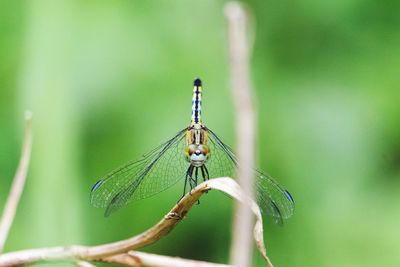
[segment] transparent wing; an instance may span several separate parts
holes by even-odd
[[[139,160],[128,163],[121,167],[113,171],[94,184],[91,193],[91,202],[93,206],[98,207],[107,208],[104,216],[108,216],[122,206],[126,204],[131,200],[144,199],[165,190],[173,185],[181,179],[184,179],[189,164],[184,157],[184,149],[186,145],[185,134],[187,130],[186,127],[169,140],[143,156]]]
[[[256,199],[263,212],[275,218],[275,223],[282,224],[283,220],[289,217],[293,214],[295,205],[292,197],[288,191],[284,189],[272,178],[268,175],[257,170],[254,170],[256,178],[255,183],[256,190],[255,191]],[[207,128],[209,135],[209,143],[211,155],[206,165],[209,172],[210,178],[225,176],[235,177],[235,169],[237,165],[236,157],[230,148],[230,147],[223,143],[219,137],[213,132]]]

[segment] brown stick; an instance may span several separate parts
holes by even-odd
[[[165,256],[154,254],[146,253],[135,251],[130,251],[130,252],[113,256],[106,259],[104,262],[121,264],[131,266],[136,266],[159,267],[168,267],[172,266],[177,267],[234,267],[230,265],[212,263],[202,261],[198,261],[176,257]]]
[[[28,264],[40,261],[58,261],[73,260],[94,261],[103,259],[109,256],[122,253],[149,245],[155,242],[167,234],[182,220],[193,205],[197,202],[201,195],[210,189],[206,183],[203,183],[198,186],[190,193],[180,200],[175,206],[161,221],[151,228],[144,232],[128,239],[116,242],[92,247],[80,246],[62,247],[42,248],[19,251],[0,255],[0,266],[17,266],[23,264]]]
[[[254,229],[254,237],[258,247],[263,257],[267,259],[263,242],[262,225],[261,213],[259,208],[256,203],[246,196],[237,183],[230,178],[215,178],[202,183],[181,199],[177,205],[157,224],[143,233],[128,239],[112,243],[91,247],[83,246],[57,247],[33,249],[14,252],[0,255],[0,267],[6,267],[30,264],[42,261],[85,261],[116,262],[121,259],[122,256],[115,256],[125,254],[131,250],[140,248],[155,242],[167,234],[183,219],[190,209],[199,199],[203,194],[211,189],[215,189],[223,192],[242,202],[246,203],[248,209],[252,211],[257,218],[257,222]],[[127,257],[125,255],[126,265],[135,266],[135,256],[143,254],[135,252]],[[200,266],[197,261],[186,261],[186,265],[181,265],[186,267]],[[166,261],[164,265],[148,265],[151,266],[177,266]],[[160,258],[150,257],[155,262]],[[171,262],[175,262],[176,258],[171,258]],[[222,266],[209,264],[208,266]]]
[[[3,253],[4,246],[8,236],[8,234],[13,222],[21,195],[24,187],[25,182],[30,159],[32,144],[32,132],[31,128],[32,114],[30,111],[25,111],[25,129],[20,160],[16,173],[14,177],[10,192],[6,203],[0,223],[0,253]]]
[[[247,15],[242,6],[237,2],[229,2],[225,7],[225,13],[227,20],[230,63],[232,92],[234,100],[236,116],[236,127],[239,183],[246,195],[253,197],[253,191],[254,179],[252,169],[254,162],[255,131],[254,114],[252,99],[252,91],[250,79],[249,63],[250,52],[247,35],[248,20]],[[245,204],[237,202],[235,211],[235,215],[232,235],[231,262],[234,266],[243,267],[252,266],[252,244],[251,231],[253,223],[253,216],[251,216],[251,212]]]

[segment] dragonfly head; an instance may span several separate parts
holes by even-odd
[[[192,165],[196,167],[200,167],[204,165],[209,157],[210,155],[210,151],[208,146],[204,144],[198,144],[200,145],[192,144],[191,144],[186,147],[185,152],[185,156],[188,162],[192,164]]]

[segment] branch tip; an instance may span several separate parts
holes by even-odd
[[[231,265],[227,265],[189,260],[172,257],[142,253],[144,252],[133,251],[151,244],[157,241],[168,234],[175,227],[194,205],[205,192],[204,188],[219,190],[229,195],[235,199],[243,202],[250,207],[256,217],[257,221],[254,230],[254,238],[264,258],[266,257],[265,247],[263,243],[262,228],[262,220],[259,208],[255,202],[250,200],[233,179],[226,177],[221,178],[214,178],[198,185],[192,192],[185,195],[161,221],[146,231],[128,239],[92,247],[82,246],[58,247],[33,249],[8,253],[0,255],[0,266],[5,267],[17,266],[35,263],[42,261],[72,261],[79,262],[81,266],[88,266],[85,262],[101,262],[118,263],[133,266],[138,263],[148,261],[147,266],[154,266],[161,267],[165,266],[210,267],[232,267]]]
[[[12,185],[4,209],[2,217],[0,221],[0,254],[3,250],[6,241],[16,213],[21,195],[25,184],[26,177],[29,165],[32,145],[32,133],[31,129],[32,113],[31,111],[25,111],[25,127],[20,160],[15,175],[13,179]]]

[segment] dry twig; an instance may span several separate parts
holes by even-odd
[[[212,263],[201,261],[190,260],[177,257],[163,256],[155,254],[146,253],[135,251],[131,251],[124,254],[121,254],[107,258],[106,261],[110,263],[114,263],[131,266],[137,266],[160,267],[172,267],[170,266],[179,267],[233,267],[230,265]]]
[[[163,265],[159,263],[160,258],[147,254],[129,251],[137,249],[153,243],[167,234],[183,219],[190,209],[199,199],[203,194],[211,189],[217,189],[250,206],[257,220],[254,230],[254,236],[261,253],[266,258],[265,248],[263,243],[262,224],[261,212],[256,203],[248,198],[233,179],[224,177],[226,178],[214,178],[199,185],[177,203],[173,209],[157,224],[143,233],[128,239],[112,243],[92,247],[84,246],[59,247],[43,248],[26,250],[8,253],[0,255],[0,266],[5,267],[30,264],[42,261],[88,261],[111,262],[134,266],[134,263],[140,262],[148,264],[147,266],[171,266],[169,262],[178,262],[177,258],[161,256],[164,261]],[[189,267],[198,266],[210,266],[220,267],[221,264],[206,263],[182,259],[178,259],[185,266]],[[179,266],[173,264],[172,266]]]
[[[6,241],[8,236],[9,231],[13,222],[21,195],[24,187],[25,182],[30,159],[32,143],[32,128],[31,130],[32,113],[29,111],[25,111],[25,129],[20,160],[16,173],[14,177],[10,192],[6,203],[0,223],[0,253],[2,253]]]

